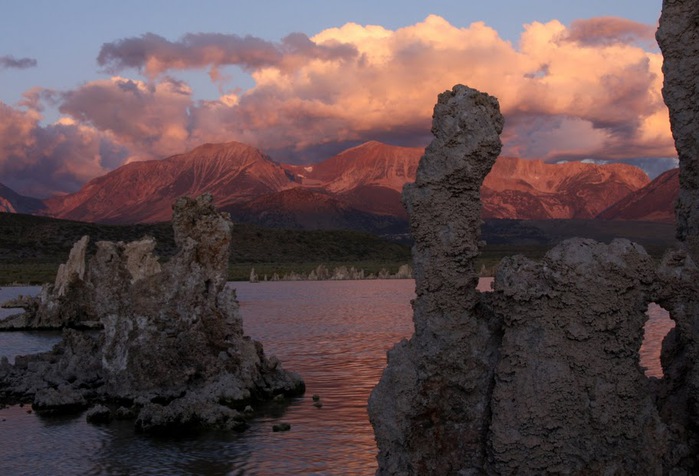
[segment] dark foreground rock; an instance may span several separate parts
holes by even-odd
[[[379,475],[561,474],[698,474],[697,429],[699,425],[699,274],[693,258],[691,215],[680,228],[678,248],[668,253],[659,269],[641,246],[624,239],[605,244],[585,239],[566,240],[536,262],[520,256],[504,259],[496,273],[493,293],[478,294],[473,266],[479,247],[480,185],[499,152],[502,123],[496,99],[460,85],[440,95],[433,116],[434,139],[421,160],[415,184],[406,186],[403,195],[415,240],[413,251],[417,296],[413,304],[415,333],[389,351],[387,367],[369,399],[369,413],[378,446]],[[654,300],[664,306],[678,325],[663,344],[664,379],[647,379],[638,362],[648,304]],[[691,17],[697,29],[698,6]],[[692,211],[699,209],[699,199],[691,202]],[[696,120],[691,133],[699,137]],[[699,175],[688,180],[699,184]],[[677,214],[688,213],[681,205]]]
[[[178,252],[168,263],[161,265],[153,254],[154,241],[148,238],[132,243],[98,242],[96,252],[85,265],[83,244],[76,245],[64,272],[67,292],[81,288],[80,306],[68,305],[71,311],[63,315],[60,301],[45,301],[57,303],[57,316],[73,316],[76,309],[103,328],[99,331],[64,330],[62,341],[49,353],[18,357],[14,365],[0,361],[0,400],[7,403],[32,401],[36,411],[45,413],[81,410],[92,404],[104,404],[120,414],[134,417],[139,430],[153,432],[209,428],[230,429],[244,427],[242,409],[250,402],[269,400],[278,395],[288,397],[304,393],[304,383],[298,375],[284,370],[277,358],[264,356],[262,344],[245,336],[234,289],[225,286],[232,224],[226,216],[216,211],[210,194],[195,199],[183,198],[174,204],[173,223]],[[58,278],[53,293],[62,297]]]
[[[487,309],[478,305],[477,280],[474,264],[479,248],[481,206],[479,196],[480,185],[500,153],[503,121],[496,98],[463,86],[440,94],[434,110],[432,131],[435,136],[420,162],[415,183],[404,188],[403,199],[408,210],[414,239],[413,258],[417,297],[413,303],[415,332],[411,339],[400,342],[388,353],[388,365],[369,400],[369,412],[379,450],[379,474],[450,474],[462,468],[483,468],[488,427],[489,405],[501,336],[499,322]]]
[[[493,474],[661,474],[664,457],[669,448],[667,430],[659,416],[649,382],[639,364],[639,352],[643,338],[647,307],[656,282],[655,264],[643,248],[627,240],[615,240],[609,245],[577,237],[564,242],[547,253],[543,260],[537,262],[518,256],[503,260],[494,280],[494,293],[481,297],[502,319],[502,335],[490,402],[490,420],[487,447],[487,469]]]
[[[659,397],[661,415],[671,431],[672,452],[669,456],[670,463],[692,474],[699,474],[699,268],[699,153],[699,2],[691,0],[664,0],[657,37],[664,58],[663,69],[664,76],[663,97],[669,109],[671,126],[680,164],[680,189],[676,210],[678,246],[666,254],[659,269],[662,285],[657,300],[669,312],[676,325],[664,341],[661,358],[665,375]]]

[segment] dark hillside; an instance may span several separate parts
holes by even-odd
[[[175,251],[173,232],[169,223],[130,225],[108,225],[88,223],[9,213],[0,213],[0,282],[40,282],[52,280],[58,265],[66,260],[73,243],[85,235],[90,235],[92,247],[99,240],[122,241],[127,242],[149,235],[157,240],[156,251],[162,259],[168,259]],[[410,251],[407,246],[384,241],[372,235],[349,231],[312,231],[269,229],[247,224],[234,224],[230,264],[240,270],[260,264],[336,263],[350,265],[357,263],[373,263],[380,268],[384,264],[402,264],[410,261]],[[239,272],[235,277],[241,277]]]

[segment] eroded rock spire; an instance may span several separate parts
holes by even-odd
[[[413,254],[417,296],[413,304],[415,333],[411,340],[399,342],[388,354],[388,365],[369,400],[369,412],[379,449],[379,474],[451,474],[463,467],[483,468],[490,395],[499,339],[496,322],[477,308],[477,275],[474,270],[474,261],[478,253],[481,222],[479,192],[482,182],[500,153],[503,121],[496,98],[458,84],[451,90],[440,94],[434,110],[432,131],[435,136],[420,162],[415,183],[404,187],[403,199],[410,216],[410,222],[415,241]]]

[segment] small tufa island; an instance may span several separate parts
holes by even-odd
[[[89,408],[87,417],[95,422],[114,418],[134,419],[136,430],[153,433],[207,429],[243,429],[250,412],[249,406],[262,401],[302,395],[306,387],[298,374],[284,370],[278,359],[265,356],[261,343],[245,336],[235,290],[225,285],[232,224],[226,213],[216,212],[211,195],[206,194],[194,199],[182,197],[173,205],[173,225],[178,252],[169,262],[161,265],[153,252],[155,242],[151,237],[129,243],[97,242],[95,255],[86,261],[87,236],[76,243],[66,264],[61,267],[54,285],[45,287],[38,298],[26,298],[19,303],[26,310],[23,314],[5,319],[4,328],[64,328],[62,341],[47,353],[17,357],[13,366],[4,356],[0,364],[0,404],[31,403],[35,411],[46,414],[71,412]]]

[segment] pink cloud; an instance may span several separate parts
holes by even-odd
[[[48,126],[41,126],[39,122],[41,117],[37,111],[13,108],[0,102],[0,182],[16,191],[26,195],[42,198],[57,194],[76,190],[86,181],[109,170],[122,163],[125,153],[124,148],[111,142],[108,138],[91,128],[65,120]]]
[[[168,78],[150,83],[118,77],[88,83],[77,89],[63,94],[59,110],[77,122],[88,125],[103,133],[108,134],[116,142],[131,150],[130,159],[160,158],[180,152],[187,146],[190,130],[189,110],[193,106],[190,88],[184,83]]]
[[[566,34],[563,38],[568,41],[573,41],[585,46],[603,46],[621,43],[633,43],[638,42],[653,43],[655,40],[655,33],[657,25],[652,26],[617,17],[596,17],[596,18],[576,20],[572,22]]]
[[[174,42],[151,34],[104,44],[98,62],[112,71],[137,68],[147,73],[147,81],[121,77],[89,82],[63,94],[29,91],[21,108],[0,107],[0,138],[8,137],[0,148],[0,168],[29,148],[58,141],[83,151],[89,159],[80,167],[66,166],[51,190],[69,190],[69,175],[74,183],[130,160],[167,157],[203,143],[236,140],[261,148],[278,160],[305,162],[327,157],[347,146],[374,138],[401,145],[425,145],[429,140],[431,113],[437,94],[460,82],[498,96],[506,121],[504,136],[506,154],[554,161],[569,158],[615,160],[675,156],[667,112],[662,99],[662,59],[657,49],[644,44],[652,27],[616,18],[581,20],[568,27],[556,21],[526,25],[517,46],[502,39],[495,30],[480,22],[461,29],[434,15],[414,25],[395,30],[351,23],[323,31],[312,37],[294,33],[278,43],[237,35],[193,34]],[[223,91],[216,101],[194,101],[190,86],[167,75],[183,69],[206,69],[216,84],[222,79],[219,67],[234,65],[247,69],[255,85],[246,91]],[[68,122],[43,128],[38,125],[41,101],[57,101]],[[63,149],[55,148],[42,159],[57,164]],[[40,156],[25,153],[27,172]]]

